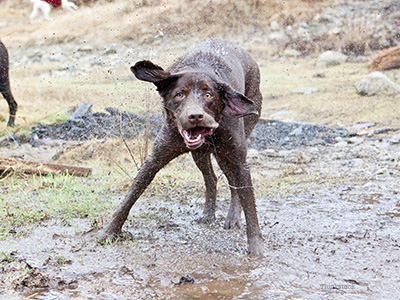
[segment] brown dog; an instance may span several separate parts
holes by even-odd
[[[245,213],[249,251],[251,254],[261,256],[263,251],[261,234],[258,222],[254,194],[249,167],[246,162],[247,148],[246,141],[258,120],[261,109],[262,97],[259,88],[260,76],[257,64],[246,51],[227,41],[215,39],[205,42],[167,70],[165,70],[149,61],[140,61],[131,68],[137,79],[154,83],[162,98],[165,111],[165,122],[154,143],[152,154],[148,157],[139,171],[125,199],[115,212],[111,221],[98,236],[101,241],[120,232],[132,206],[150,183],[158,171],[175,158],[190,151],[196,164],[203,174],[206,188],[206,201],[203,216],[200,221],[205,223],[215,220],[216,185],[217,181],[211,162],[211,153],[215,156],[219,166],[228,179],[232,196],[230,208],[224,228],[240,227],[241,206]]]
[[[0,40],[0,91],[3,96],[8,103],[9,107],[9,115],[8,126],[14,126],[15,119],[15,115],[17,111],[17,104],[12,94],[10,89],[9,74],[9,63],[8,52],[4,44]]]

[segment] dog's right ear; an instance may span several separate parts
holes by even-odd
[[[155,83],[164,80],[170,76],[171,74],[163,69],[163,68],[159,66],[154,64],[150,61],[144,60],[145,61],[140,61],[138,62],[133,66],[131,68],[132,73],[136,76],[137,79],[149,82]]]

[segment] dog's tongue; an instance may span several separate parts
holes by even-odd
[[[212,129],[204,127],[196,127],[186,130],[179,130],[180,133],[184,139],[187,146],[191,148],[196,147],[202,144],[205,137],[206,136],[212,134]]]

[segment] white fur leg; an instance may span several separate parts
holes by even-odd
[[[30,15],[30,21],[32,22],[34,18],[36,18],[39,13],[41,10],[44,16],[44,19],[49,20],[51,20],[49,16],[51,8],[50,4],[40,0],[35,0],[33,6],[33,10],[31,14]]]

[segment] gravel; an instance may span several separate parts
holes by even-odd
[[[7,141],[13,140],[22,143],[38,143],[42,139],[52,139],[63,140],[84,141],[92,139],[104,139],[110,137],[123,137],[126,139],[133,139],[143,134],[147,134],[153,141],[162,125],[162,120],[160,115],[154,115],[142,116],[112,108],[106,108],[107,113],[88,113],[76,121],[71,120],[59,124],[51,125],[46,125],[40,124],[33,128],[30,135],[26,136],[21,136],[15,135]],[[261,119],[255,128],[249,139],[249,147],[257,150],[270,149],[292,149],[303,146],[327,145],[325,144],[335,143],[338,137],[344,137],[350,134],[343,129],[316,125],[303,122],[286,122],[275,120]]]

